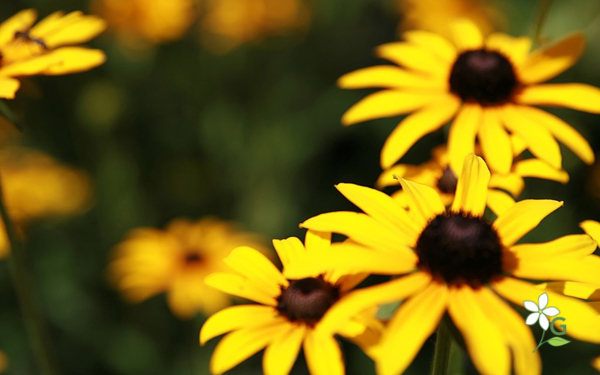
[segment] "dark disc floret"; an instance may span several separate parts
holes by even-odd
[[[451,169],[448,166],[444,171],[441,178],[438,181],[437,186],[440,191],[447,194],[454,194],[456,190],[458,181],[457,177]]]
[[[502,104],[509,101],[518,85],[517,78],[513,67],[511,63],[505,56],[498,52],[481,49],[463,52],[459,55],[452,68],[449,81],[450,85],[450,90],[457,95],[464,101],[471,102],[476,102],[485,106]]]
[[[419,259],[419,267],[429,271],[435,278],[440,278],[449,285],[455,284],[466,283],[473,287],[478,287],[489,282],[497,276],[502,275],[502,255],[503,249],[499,236],[490,224],[480,218],[462,214],[447,213],[439,215],[432,220],[422,232],[416,246]]]
[[[196,252],[189,252],[185,255],[184,259],[185,263],[192,264],[194,264],[199,263],[203,261],[203,257],[199,254]]]
[[[288,287],[282,288],[282,292],[278,299],[278,303],[277,310],[292,322],[299,321],[309,325],[313,325],[320,320],[327,310],[338,300],[340,295],[339,288],[325,281],[322,276],[315,278],[308,278],[297,280],[291,280]]]

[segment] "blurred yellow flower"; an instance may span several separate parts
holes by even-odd
[[[65,15],[61,12],[55,12],[33,26],[38,14],[32,9],[22,11],[0,24],[0,97],[13,99],[21,83],[15,77],[38,75],[60,75],[85,71],[102,64],[105,60],[105,54],[99,50],[72,46],[88,41],[96,36],[105,29],[105,21],[94,16],[85,16],[78,10]]]
[[[294,30],[301,30],[306,29],[310,21],[311,15],[307,3],[303,0],[207,0],[205,6],[206,12],[200,21],[202,43],[208,48],[216,52],[225,53],[243,43],[260,40],[269,36],[284,35]]]
[[[0,352],[0,372],[3,372],[7,370],[9,363],[8,357],[7,356],[5,352],[1,351]]]
[[[109,266],[109,277],[128,302],[137,303],[163,292],[167,293],[168,304],[175,315],[181,318],[191,317],[198,311],[209,314],[230,305],[231,297],[204,284],[204,279],[208,274],[228,269],[222,260],[236,247],[246,245],[261,248],[257,236],[236,230],[232,224],[212,218],[205,218],[198,221],[179,219],[173,220],[165,229],[141,228],[131,231],[125,240],[116,246],[112,262]]]
[[[195,18],[194,0],[93,0],[91,7],[94,13],[106,19],[110,28],[114,30],[124,44],[135,47],[148,43],[154,44],[179,39],[184,35]]]

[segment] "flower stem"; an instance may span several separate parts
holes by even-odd
[[[31,286],[33,284],[32,277],[28,269],[24,244],[19,239],[16,233],[14,225],[8,213],[2,191],[2,187],[0,182],[0,215],[6,231],[10,246],[10,254],[8,258],[11,276],[25,325],[31,342],[32,348],[42,375],[58,375],[59,373],[55,357],[52,353],[49,337],[43,317],[36,303]]]
[[[442,320],[438,328],[437,332],[433,365],[431,375],[447,375],[448,373],[452,343],[452,338],[450,330],[446,322]]]
[[[538,349],[539,347],[545,343],[543,339],[544,339],[544,336],[546,331],[544,330],[541,338],[540,341],[537,346],[534,350],[533,352],[535,353]]]
[[[541,31],[549,13],[549,11],[552,5],[552,0],[540,0],[540,1],[533,29],[532,30],[532,40],[534,44],[539,45],[541,44]]]

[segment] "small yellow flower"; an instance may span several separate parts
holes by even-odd
[[[115,31],[121,40],[128,45],[137,46],[145,42],[155,44],[180,39],[187,31],[196,18],[194,0],[94,0],[91,5],[93,12],[106,19],[111,29]]]
[[[270,36],[284,35],[296,30],[306,29],[310,21],[310,12],[306,2],[302,0],[208,0],[205,5],[206,13],[200,20],[202,42],[208,48],[219,53],[225,53],[242,44],[253,41],[258,41]]]
[[[232,301],[227,295],[205,285],[203,281],[208,274],[226,269],[223,259],[237,246],[254,244],[259,247],[257,237],[251,234],[238,231],[229,223],[211,218],[205,218],[197,221],[178,219],[172,221],[165,230],[150,228],[141,228],[131,231],[126,239],[116,246],[112,262],[109,267],[109,276],[113,283],[122,293],[125,299],[133,303],[138,303],[162,292],[166,292],[169,306],[173,313],[180,318],[192,317],[198,311],[209,314],[229,305]]]
[[[312,375],[344,375],[344,367],[341,350],[333,335],[339,334],[354,341],[366,350],[378,340],[381,326],[374,316],[374,310],[341,320],[329,314],[330,309],[346,296],[350,290],[368,275],[331,271],[316,273],[309,267],[299,267],[309,257],[316,261],[330,250],[331,234],[310,231],[306,234],[305,245],[296,237],[272,241],[284,267],[282,273],[259,252],[249,247],[239,247],[224,260],[235,273],[218,273],[208,276],[204,282],[222,291],[257,302],[258,304],[229,307],[210,317],[201,329],[200,336],[201,345],[218,335],[227,334],[216,347],[211,362],[211,373],[220,374],[230,369],[262,349],[266,347],[263,362],[264,373],[271,375],[285,375],[289,373],[302,346],[309,369]],[[335,331],[325,331],[320,327],[333,319],[339,328]]]
[[[15,77],[39,75],[60,75],[74,73],[88,70],[101,64],[106,60],[103,51],[73,46],[85,42],[95,37],[105,29],[105,22],[94,16],[86,16],[77,10],[66,15],[61,12],[55,12],[33,26],[37,16],[35,9],[27,9],[22,11],[0,24],[0,97],[13,99],[21,83]]]
[[[376,184],[380,189],[390,186],[401,186],[396,178],[402,178],[431,187],[439,194],[445,206],[452,204],[456,190],[458,179],[449,166],[449,158],[446,146],[440,146],[433,150],[432,160],[419,165],[398,164],[383,172],[380,176]],[[564,170],[556,170],[544,162],[538,159],[531,158],[516,161],[513,165],[509,174],[504,175],[492,172],[488,186],[487,205],[495,214],[499,215],[514,204],[514,199],[522,193],[524,186],[524,177],[533,177],[546,179],[564,183],[568,182],[569,176]],[[407,195],[402,189],[391,195],[404,206],[407,206]]]
[[[501,33],[492,33],[486,39],[476,25],[466,19],[452,22],[453,43],[435,33],[423,31],[411,31],[404,34],[406,41],[386,44],[377,48],[378,56],[396,63],[399,67],[387,65],[376,66],[352,72],[340,78],[338,84],[346,89],[385,88],[368,96],[349,109],[341,120],[347,125],[378,118],[391,117],[414,112],[402,120],[386,141],[381,152],[381,165],[383,169],[389,168],[405,154],[421,137],[438,129],[454,118],[449,131],[448,147],[451,168],[457,176],[460,172],[465,155],[475,151],[475,139],[479,138],[482,154],[492,170],[504,174],[510,173],[513,157],[510,133],[519,136],[534,156],[548,163],[555,169],[561,169],[562,157],[557,140],[563,143],[585,162],[591,164],[595,157],[587,141],[564,121],[534,105],[566,107],[593,113],[600,113],[600,89],[589,85],[576,83],[540,84],[563,72],[575,63],[584,49],[585,40],[582,34],[576,33],[550,46],[530,53],[531,41],[528,37],[515,38]]]
[[[452,206],[447,210],[440,197],[432,188],[402,179],[401,184],[408,197],[408,209],[401,206],[396,200],[377,190],[350,184],[338,184],[338,190],[366,213],[344,212],[325,213],[308,220],[301,225],[311,230],[330,231],[347,236],[349,240],[339,245],[316,262],[306,261],[325,268],[337,266],[339,270],[396,275],[400,277],[384,284],[355,291],[353,295],[332,308],[330,314],[343,318],[379,304],[405,300],[392,318],[378,345],[372,349],[380,375],[398,374],[406,369],[425,341],[434,331],[446,312],[462,334],[473,363],[481,374],[506,375],[510,373],[512,356],[515,374],[540,374],[541,366],[533,336],[522,317],[504,302],[502,298],[521,306],[525,300],[536,300],[541,293],[535,285],[520,279],[547,280],[566,280],[590,283],[599,283],[598,256],[592,255],[597,245],[588,235],[570,235],[542,244],[515,244],[546,216],[561,206],[562,202],[550,200],[524,200],[516,203],[491,223],[483,218],[490,173],[483,159],[471,154],[466,157]],[[548,295],[569,323],[568,336],[600,344],[599,317],[590,305],[576,299],[549,291]],[[336,326],[334,321],[322,329],[334,330]]]

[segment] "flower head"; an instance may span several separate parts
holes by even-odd
[[[224,260],[235,273],[215,273],[205,279],[206,283],[222,291],[257,302],[258,304],[229,307],[210,317],[201,329],[200,344],[222,334],[227,334],[216,347],[211,362],[211,372],[221,374],[266,347],[263,361],[264,373],[286,375],[291,370],[299,351],[303,347],[310,373],[317,375],[343,375],[344,369],[341,350],[333,335],[339,334],[366,347],[373,344],[379,337],[380,324],[374,317],[374,310],[340,320],[337,315],[330,316],[329,311],[368,275],[334,271],[314,272],[311,267],[306,267],[306,259],[318,260],[320,256],[329,253],[331,234],[309,231],[306,235],[305,245],[296,237],[272,241],[284,267],[282,272],[256,250],[248,247],[239,247]],[[334,332],[320,328],[335,320],[337,328]]]
[[[109,267],[109,274],[112,281],[121,292],[126,300],[135,303],[143,301],[159,293],[166,292],[169,306],[175,315],[182,318],[192,317],[198,311],[210,314],[230,304],[231,300],[227,295],[205,285],[203,280],[208,274],[226,269],[222,259],[235,247],[246,244],[261,248],[258,239],[253,235],[238,231],[229,223],[210,218],[205,218],[195,222],[182,219],[173,220],[165,230],[150,228],[141,228],[131,231],[126,239],[116,246],[112,262]]]
[[[504,302],[503,298],[517,305],[539,296],[539,290],[534,284],[520,279],[600,282],[597,265],[599,258],[593,254],[596,243],[585,235],[566,236],[547,243],[535,244],[515,244],[547,215],[562,206],[562,202],[547,200],[525,200],[516,203],[491,223],[483,217],[490,173],[483,159],[470,154],[465,159],[452,206],[447,210],[436,190],[401,178],[402,187],[407,195],[407,209],[381,191],[350,184],[339,184],[336,188],[365,213],[333,212],[313,217],[300,225],[311,230],[330,231],[349,237],[317,262],[307,262],[324,268],[336,266],[343,270],[401,276],[386,283],[356,291],[331,309],[330,314],[341,318],[374,306],[399,300],[405,300],[393,316],[380,342],[372,351],[380,375],[399,374],[407,367],[427,338],[431,335],[446,312],[461,333],[474,364],[482,374],[510,374],[512,352],[515,374],[537,374],[541,371],[538,353],[533,353],[535,341],[520,315]],[[597,329],[598,317],[593,308],[578,300],[548,291],[548,296],[561,308],[562,316],[570,320],[568,335],[585,341],[600,342],[600,333]],[[336,329],[333,321],[322,329]]]
[[[532,301],[524,301],[524,307],[532,313],[527,316],[526,323],[528,325],[532,325],[539,321],[539,323],[543,330],[547,330],[549,327],[549,321],[548,317],[553,317],[559,314],[561,312],[555,307],[546,307],[548,303],[548,297],[547,293],[544,293],[539,296],[538,300],[538,304]]]
[[[600,114],[600,89],[589,85],[572,83],[558,84],[540,84],[562,73],[576,62],[584,49],[584,36],[577,33],[543,49],[530,52],[531,40],[525,37],[516,38],[500,33],[492,33],[486,39],[472,21],[460,20],[452,23],[453,35],[452,41],[434,33],[423,31],[411,31],[404,34],[406,41],[386,44],[377,48],[377,55],[400,66],[381,65],[355,71],[340,78],[339,85],[346,89],[379,88],[385,89],[368,96],[349,109],[341,119],[345,126],[372,119],[413,113],[402,120],[386,141],[381,152],[381,167],[387,169],[403,156],[421,137],[438,129],[451,120],[448,145],[450,167],[457,176],[460,172],[465,155],[474,152],[476,137],[480,142],[482,154],[492,170],[504,174],[510,173],[513,155],[510,135],[518,135],[534,156],[546,162],[556,169],[560,169],[562,156],[557,140],[563,143],[586,163],[592,163],[595,155],[586,140],[561,119],[534,106],[538,105],[559,106]]]

